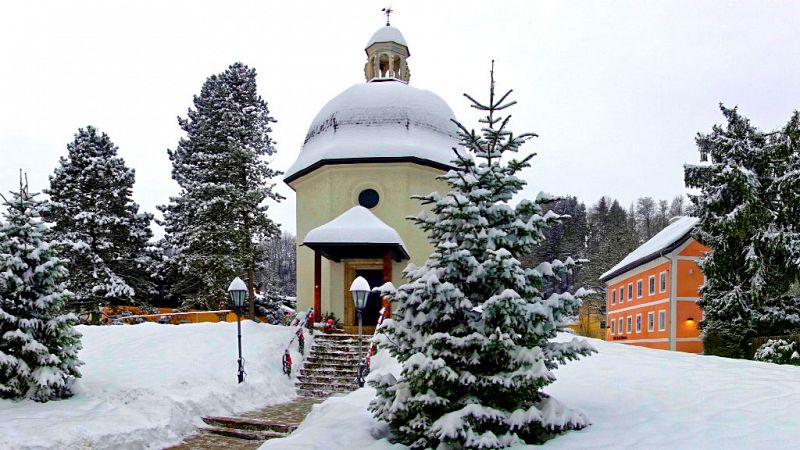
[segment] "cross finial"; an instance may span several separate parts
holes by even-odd
[[[382,12],[386,15],[386,26],[390,26],[390,14],[394,12],[391,8],[392,7],[384,7],[386,8],[382,8]]]

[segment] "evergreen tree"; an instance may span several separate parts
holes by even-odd
[[[280,195],[274,192],[270,180],[281,173],[270,168],[266,158],[275,152],[270,135],[270,123],[276,121],[270,116],[266,102],[258,95],[256,88],[256,71],[236,62],[222,73],[207,78],[186,119],[179,118],[180,126],[187,134],[169,154],[173,167],[172,175],[181,187],[179,196],[171,198],[170,204],[162,207],[165,228],[175,246],[175,263],[181,278],[172,289],[186,307],[213,308],[226,299],[226,287],[235,276],[246,274],[251,301],[249,315],[254,315],[253,274],[256,261],[256,244],[260,239],[278,234],[278,228],[267,216],[267,200],[281,200]]]
[[[542,194],[534,201],[523,200],[513,207],[508,202],[527,183],[516,175],[529,164],[532,154],[516,160],[513,156],[521,145],[535,134],[513,135],[507,127],[510,116],[499,115],[515,102],[507,101],[510,92],[496,99],[492,77],[488,107],[467,96],[475,108],[486,112],[480,135],[459,124],[462,145],[470,151],[472,157],[457,154],[453,169],[441,178],[450,186],[451,192],[417,197],[433,211],[417,216],[416,221],[428,234],[436,249],[421,268],[409,266],[403,274],[410,281],[395,292],[386,292],[396,304],[393,320],[385,321],[377,340],[404,365],[399,379],[384,374],[371,380],[379,396],[369,405],[376,418],[389,424],[394,440],[415,448],[494,448],[545,441],[555,432],[586,427],[589,421],[580,413],[565,408],[540,390],[555,379],[553,371],[558,365],[594,351],[584,341],[556,342],[550,341],[579,307],[584,291],[556,293],[543,299],[542,280],[574,269],[574,260],[545,262],[536,268],[523,268],[518,259],[530,253],[541,243],[548,226],[559,222],[559,214],[541,208],[553,199]]]
[[[746,355],[751,338],[758,335],[782,334],[798,326],[800,322],[800,298],[790,293],[791,286],[800,276],[800,238],[797,221],[800,204],[797,167],[792,165],[798,158],[797,113],[783,131],[764,133],[754,127],[735,109],[721,108],[727,122],[724,126],[715,126],[710,134],[698,134],[696,141],[703,160],[710,158],[709,164],[685,166],[686,186],[699,189],[700,194],[690,196],[700,220],[694,237],[713,250],[699,262],[706,278],[699,304],[704,310],[704,319],[701,323],[706,352],[725,356],[742,357]]]
[[[4,225],[0,226],[0,398],[13,399],[29,398],[41,402],[70,396],[70,380],[81,375],[77,368],[82,364],[77,355],[81,347],[80,341],[81,335],[73,328],[78,318],[74,315],[61,312],[72,294],[64,289],[63,282],[68,273],[54,249],[44,238],[46,228],[40,216],[43,204],[20,181],[20,191],[12,193],[10,200],[3,197],[6,208]]]
[[[67,146],[68,156],[60,158],[60,164],[50,178],[50,188],[47,192],[52,201],[45,213],[45,219],[52,223],[52,238],[62,244],[70,275],[66,285],[76,295],[70,304],[75,310],[92,312],[104,305],[116,305],[146,302],[151,293],[152,285],[147,274],[146,244],[152,235],[149,225],[153,215],[139,212],[139,206],[131,199],[135,176],[134,170],[126,167],[123,159],[117,156],[117,148],[106,134],[90,126],[78,130],[73,141]]]

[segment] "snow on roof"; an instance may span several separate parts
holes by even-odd
[[[409,48],[401,32],[396,28],[388,25],[378,29],[372,36],[364,48],[368,48],[373,44],[381,42],[394,42]]]
[[[605,281],[618,275],[640,264],[642,264],[660,255],[662,251],[681,240],[688,235],[697,223],[699,219],[695,217],[682,216],[674,219],[670,224],[646,242],[629,254],[608,271],[600,276],[600,281]]]
[[[395,244],[406,248],[398,232],[381,220],[365,207],[361,206],[354,206],[337,217],[326,223],[309,231],[303,240],[303,244]]]
[[[309,128],[304,144],[296,161],[286,172],[285,181],[289,182],[328,161],[334,161],[383,158],[413,158],[431,162],[437,165],[449,166],[455,155],[451,149],[459,145],[453,112],[444,100],[430,91],[415,88],[398,81],[382,81],[357,84],[347,89],[327,103],[316,116]]]

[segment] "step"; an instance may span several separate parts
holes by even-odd
[[[357,368],[354,366],[348,366],[345,368],[340,369],[336,369],[326,366],[320,366],[316,367],[305,367],[300,370],[299,375],[302,376],[316,375],[325,376],[354,376],[357,372]]]
[[[265,419],[238,417],[208,416],[201,419],[207,424],[216,427],[220,427],[250,431],[267,431],[285,433],[291,433],[297,428],[297,424],[284,423]]]
[[[200,430],[219,435],[241,439],[250,440],[265,440],[275,438],[280,438],[288,436],[288,434],[268,431],[249,431],[229,428],[221,427],[207,427]]]
[[[341,385],[352,384],[355,379],[355,375],[342,377],[330,377],[308,376],[302,376],[302,375],[297,378],[297,384],[311,383],[316,384]]]
[[[358,343],[335,343],[331,344],[325,343],[323,344],[315,344],[311,347],[312,351],[327,350],[347,350],[358,351]],[[369,345],[362,345],[362,351],[369,351]]]
[[[339,355],[335,356],[323,356],[313,355],[306,358],[306,363],[313,365],[326,365],[331,366],[335,365],[346,366],[356,366],[360,361],[357,355],[351,357]]]
[[[332,383],[322,382],[302,381],[298,381],[295,385],[298,389],[316,391],[326,391],[349,392],[357,389],[358,387],[355,381],[355,377],[351,380]]]
[[[321,390],[315,390],[305,389],[299,388],[297,392],[300,395],[311,398],[328,398],[332,396],[338,396],[345,395],[352,391]]]

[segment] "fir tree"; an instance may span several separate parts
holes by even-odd
[[[65,314],[61,311],[72,294],[62,286],[68,272],[53,248],[44,238],[46,228],[40,216],[43,204],[20,181],[20,190],[7,199],[3,197],[6,208],[4,225],[0,226],[0,398],[15,399],[29,398],[41,402],[70,396],[70,380],[81,375],[77,368],[82,364],[78,359],[81,335],[73,329],[78,317],[72,314]]]
[[[211,308],[228,298],[225,289],[233,277],[246,273],[251,294],[257,244],[262,238],[278,234],[278,228],[267,216],[266,200],[281,200],[280,195],[274,192],[270,180],[281,173],[270,168],[266,157],[273,155],[275,151],[270,135],[270,123],[276,122],[269,114],[266,102],[258,95],[256,88],[256,71],[236,62],[222,73],[207,78],[186,119],[178,118],[180,126],[188,134],[169,155],[173,165],[172,175],[181,187],[180,195],[172,198],[170,204],[160,208],[164,213],[164,225],[176,249],[175,261],[181,280],[173,286],[173,293],[181,297],[184,306]],[[254,315],[254,304],[251,300],[249,315]]]
[[[410,281],[395,292],[386,292],[397,305],[392,320],[384,322],[378,341],[404,365],[399,379],[384,374],[371,380],[379,396],[369,405],[376,418],[388,423],[396,441],[417,448],[493,448],[544,441],[555,432],[586,427],[589,421],[580,413],[566,409],[540,389],[555,380],[554,370],[558,365],[591,352],[591,347],[579,339],[559,343],[550,341],[579,306],[585,291],[556,293],[546,298],[542,296],[543,279],[568,272],[576,265],[573,260],[545,262],[536,268],[523,268],[518,259],[532,252],[542,241],[548,226],[559,222],[559,214],[543,212],[542,205],[554,200],[542,193],[535,201],[521,200],[514,208],[508,204],[526,183],[516,175],[529,164],[532,154],[519,159],[512,158],[520,146],[535,134],[513,135],[507,127],[510,116],[499,115],[515,102],[507,101],[510,92],[496,99],[492,77],[488,107],[469,97],[473,107],[486,112],[480,135],[459,124],[462,145],[471,152],[472,158],[456,153],[455,168],[442,177],[452,190],[448,193],[418,197],[433,213],[422,212],[415,220],[428,234],[435,248],[423,267],[408,266],[403,275]]]
[[[782,334],[800,325],[800,299],[789,291],[800,275],[800,235],[797,220],[800,204],[797,166],[792,167],[798,156],[797,113],[783,131],[764,133],[754,127],[735,109],[721,108],[727,122],[724,126],[715,126],[710,134],[698,134],[696,141],[703,160],[710,158],[709,164],[685,166],[686,186],[699,189],[700,194],[690,196],[700,220],[694,237],[712,250],[699,262],[706,278],[699,304],[704,310],[704,319],[700,324],[707,353],[741,358],[747,354],[751,338],[755,336]]]
[[[135,171],[126,167],[123,159],[117,156],[117,148],[106,134],[89,126],[78,130],[73,141],[67,146],[68,156],[60,158],[60,164],[50,178],[50,189],[46,191],[50,196],[51,202],[44,218],[53,224],[52,237],[62,245],[70,275],[66,285],[76,295],[70,305],[80,311],[95,311],[102,305],[117,305],[146,302],[151,293],[152,286],[147,273],[146,245],[152,234],[150,228],[151,214],[139,213],[139,206],[131,199],[135,178]]]

